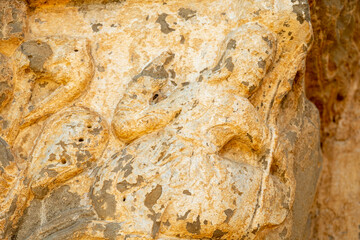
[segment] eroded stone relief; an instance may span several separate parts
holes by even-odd
[[[105,3],[68,1],[49,2],[31,1],[28,6],[25,28],[16,49],[1,52],[1,110],[0,115],[1,139],[0,156],[6,156],[0,162],[0,207],[0,237],[7,239],[287,239],[302,236],[306,231],[306,222],[315,190],[320,164],[318,112],[304,95],[304,60],[313,40],[307,1],[208,1],[125,1]],[[24,9],[20,2],[14,8]]]

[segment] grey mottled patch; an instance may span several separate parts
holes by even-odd
[[[133,81],[138,81],[136,80],[143,76],[147,76],[156,79],[164,79],[169,77],[169,75],[167,71],[165,70],[165,66],[170,62],[171,62],[175,55],[173,54],[171,54],[165,61],[162,65],[158,65],[153,62],[146,66],[142,72],[134,77],[133,76]]]
[[[122,193],[129,189],[133,187],[137,187],[138,186],[142,183],[144,182],[144,178],[142,176],[138,176],[137,178],[137,182],[132,184],[133,183],[130,183],[125,180],[121,181],[122,182],[117,183],[116,187],[118,191]]]
[[[170,77],[173,79],[175,79],[176,75],[176,72],[172,69],[169,70],[169,71],[171,75]]]
[[[237,48],[236,47],[236,41],[234,39],[230,39],[228,43],[227,44],[227,45],[226,49],[229,50]]]
[[[224,62],[224,59],[227,53],[227,51],[225,51],[222,55],[216,66],[212,69],[212,72],[216,72],[216,71],[220,70],[221,67]],[[233,71],[234,65],[232,62],[232,58],[230,57],[225,60],[225,66],[229,71]],[[232,39],[231,38],[227,44],[226,50],[231,50],[236,48],[236,41]],[[232,70],[230,70],[231,68]]]
[[[161,27],[161,31],[166,34],[170,33],[171,32],[176,30],[172,28],[171,29],[168,23],[166,21],[166,17],[169,15],[165,13],[163,13],[159,15],[156,21],[156,23],[159,23]]]
[[[28,107],[28,110],[31,111],[34,109],[34,106],[32,105]]]
[[[124,171],[124,178],[128,177],[132,172],[133,170],[132,163],[131,161],[129,162],[123,167],[122,171]]]
[[[70,186],[66,185],[64,185],[52,191],[49,195],[44,201],[47,221],[51,221],[53,219],[59,216],[65,214],[63,213],[71,209],[78,208],[80,205],[81,195],[80,197],[77,193],[73,193],[68,190],[70,190]]]
[[[259,9],[253,13],[256,15],[259,16],[261,9]]]
[[[197,219],[197,220],[191,223],[192,222],[187,222],[186,227],[186,228],[189,233],[198,234],[199,234],[201,229],[200,221],[200,217],[198,214]]]
[[[228,209],[224,211],[225,215],[226,215],[226,219],[225,219],[224,223],[229,223],[229,222],[231,219],[234,213],[234,210],[230,209]]]
[[[45,22],[38,18],[36,18],[35,21],[36,23],[40,23],[41,24],[45,23]]]
[[[6,104],[10,99],[13,88],[12,80],[13,78],[13,72],[10,66],[9,65],[9,58],[4,55],[0,53],[0,109],[6,105]]]
[[[93,32],[98,32],[101,30],[98,28],[104,26],[100,23],[95,23],[97,24],[92,24],[92,27],[91,25]]]
[[[100,4],[115,3],[123,3],[127,1],[128,0],[89,0],[91,1],[85,0],[72,0],[71,2],[70,0],[68,4],[67,2],[67,6],[74,6],[81,7],[77,10],[80,12],[85,11],[89,11],[89,4],[84,4],[87,3],[94,3]]]
[[[112,182],[111,180],[105,180],[102,188],[98,194],[100,195],[96,195],[92,194],[91,198],[92,198],[94,208],[97,213],[101,219],[105,219],[109,217],[113,217],[115,216],[116,204],[115,197],[111,194],[107,193],[107,190],[111,188]]]
[[[45,168],[41,170],[39,174],[40,176],[44,176],[44,175],[46,172],[48,176],[51,177],[55,177],[59,174],[55,171],[56,170]]]
[[[306,52],[308,49],[308,47],[304,44],[303,43],[302,48],[303,52]]]
[[[89,130],[89,133],[95,136],[96,135],[100,134],[101,131],[103,131],[103,127],[101,126],[96,128],[91,128],[91,130]]]
[[[144,204],[149,210],[152,210],[153,205],[156,204],[157,201],[160,197],[162,193],[162,187],[161,185],[157,185],[151,192],[146,194]]]
[[[259,62],[258,60],[258,67],[264,70],[265,70],[266,64],[266,63],[263,59],[260,58]]]
[[[281,204],[283,208],[289,210],[290,207],[289,206],[288,201],[287,203],[286,199],[282,199],[282,200]]]
[[[282,232],[279,233],[279,235],[281,238],[282,240],[287,234],[287,228],[285,227]]]
[[[161,221],[155,221],[155,219],[152,227],[151,235],[153,239],[155,239],[157,234],[158,233],[160,229]]]
[[[134,157],[130,154],[126,154],[126,148],[125,150],[121,156],[121,158],[117,160],[118,165],[111,171],[114,172],[122,171],[122,169],[123,169],[125,165],[124,165],[127,161],[132,159]],[[118,153],[115,157],[118,157]]]
[[[225,62],[225,66],[231,73],[234,69],[234,65],[232,61],[232,57],[230,57],[226,59]]]
[[[259,161],[261,164],[263,168],[264,169],[268,168],[267,167],[268,162],[266,160],[266,156],[265,155],[261,157]]]
[[[191,211],[192,210],[188,210],[183,216],[181,216],[177,214],[177,221],[182,220],[186,220],[188,216],[188,215]]]
[[[192,195],[190,191],[189,190],[185,190],[184,189],[183,194],[188,195]]]
[[[22,22],[13,22],[8,24],[11,28],[11,29],[10,33],[14,33],[13,34],[22,32],[23,24]]]
[[[16,208],[16,204],[18,199],[18,195],[15,195],[13,199],[12,200],[10,207],[7,213],[10,215],[11,214],[13,214]]]
[[[255,87],[257,86],[253,85],[251,87],[250,85],[249,92],[251,93],[257,88]]]
[[[105,68],[102,66],[98,65],[97,68],[98,71],[101,72],[105,72]]]
[[[10,148],[8,144],[7,144],[5,140],[3,140],[0,136],[0,166],[5,168],[6,167],[10,165],[14,160],[14,158],[10,150]]]
[[[243,193],[238,190],[235,185],[232,185],[231,188],[234,192],[240,196],[243,194]]]
[[[31,41],[23,42],[20,48],[23,54],[27,56],[30,62],[30,67],[33,71],[38,72],[44,71],[43,70],[43,65],[48,58],[53,54],[53,52],[51,48],[47,43],[39,41],[35,41],[33,40]]]
[[[1,9],[0,14],[0,39],[4,37],[2,32],[4,24],[3,17],[4,13]]]
[[[289,140],[292,145],[295,144],[295,143],[297,139],[297,133],[293,131],[290,131],[286,133],[286,136],[288,140]]]
[[[9,121],[5,120],[2,122],[3,129],[7,129],[9,125]]]
[[[213,232],[212,239],[219,239],[224,236],[227,232],[224,232],[218,229],[217,229]]]
[[[5,231],[5,233],[4,235],[0,234],[0,237],[3,237],[7,235],[8,235],[9,237],[10,233],[14,232],[15,228],[14,230],[12,226],[12,221],[11,217],[14,213],[16,209],[17,205],[18,195],[15,195],[13,198],[9,208],[6,212],[4,210],[2,213],[2,219],[6,221],[5,222],[3,226]]]
[[[252,144],[253,141],[253,137],[248,133],[246,133],[246,135],[249,139]]]
[[[293,5],[293,12],[297,15],[297,19],[301,25],[304,21],[310,22],[311,18],[310,17],[310,13],[309,6],[307,0],[291,0],[292,3],[297,2],[299,2]]]
[[[34,193],[35,198],[41,199],[45,197],[49,191],[49,190],[48,186],[36,186],[38,187],[33,187],[32,189],[33,195]]]
[[[49,83],[50,82],[45,81],[43,82],[39,82],[39,86],[42,88],[46,87]]]
[[[244,81],[241,82],[241,83],[246,86],[250,85],[249,84],[248,82]]]
[[[35,232],[40,225],[40,218],[41,200],[35,199],[33,200],[32,200],[29,206],[25,210],[19,222],[19,228],[13,235],[15,240],[16,239],[26,239],[34,232]],[[31,219],[31,221],[28,220]]]
[[[220,70],[221,65],[222,65],[225,54],[225,52],[224,52],[217,64],[212,70],[213,73],[219,70]]]
[[[103,225],[101,224],[96,224],[93,228],[93,230],[98,231],[103,231],[107,228]]]
[[[185,43],[185,38],[182,34],[181,36],[180,43],[183,44]]]
[[[122,228],[121,227],[119,223],[110,223],[106,224],[106,225],[104,233],[104,237],[107,239],[116,239],[118,231]]]
[[[81,162],[80,163],[85,161],[86,160],[90,159],[92,157],[91,153],[87,150],[83,151],[77,151],[76,154],[77,162]]]
[[[4,101],[5,103],[5,101],[7,98],[7,94],[3,92],[2,94],[1,92],[0,99],[0,107]],[[3,88],[1,88],[2,86],[1,85],[7,85],[8,87],[8,84],[6,83],[0,83],[0,91],[1,90],[3,90]]]
[[[180,8],[178,11],[179,16],[186,20],[188,20],[196,16],[196,11],[193,10],[188,8]]]
[[[11,28],[10,33],[11,34],[21,33],[23,30],[23,24],[22,15],[20,10],[15,8],[12,8],[12,21],[8,23],[8,26]]]
[[[270,48],[274,47],[273,46],[273,43],[272,42],[268,37],[267,35],[266,37],[262,37],[263,40],[266,41]]]
[[[169,221],[168,219],[167,221],[162,224],[167,227],[171,226],[171,223]]]

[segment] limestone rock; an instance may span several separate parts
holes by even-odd
[[[26,27],[22,29],[23,36],[16,48],[1,55],[4,100],[0,110],[1,143],[0,156],[5,156],[10,160],[0,161],[0,182],[7,191],[0,196],[1,218],[0,236],[6,239],[303,239],[308,231],[306,224],[314,197],[321,161],[318,111],[305,97],[304,81],[306,57],[313,38],[307,1],[246,1],[224,0],[189,1],[75,1],[53,1],[27,0]]]

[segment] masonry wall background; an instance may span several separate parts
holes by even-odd
[[[321,116],[321,137],[324,160],[315,204],[312,224],[313,228],[311,239],[360,239],[360,176],[359,172],[360,168],[360,24],[360,0],[310,0],[311,17],[314,33],[314,43],[307,60],[306,83],[308,97],[319,109]]]

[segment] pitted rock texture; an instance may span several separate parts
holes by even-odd
[[[309,98],[319,109],[321,117],[321,139],[324,156],[324,163],[312,220],[313,230],[311,239],[360,239],[360,204],[359,200],[360,192],[360,177],[359,173],[360,167],[360,66],[360,1],[342,1],[313,0],[310,5],[311,9],[311,16],[314,32],[314,44],[307,58],[306,83],[306,91]]]
[[[31,0],[4,5],[3,10],[13,5],[25,18],[21,34],[15,35],[12,47],[1,53],[1,95],[5,96],[0,106],[1,153],[6,159],[0,162],[0,187],[5,190],[0,193],[0,236],[4,239],[304,239],[309,232],[307,222],[313,201],[321,164],[318,109],[306,98],[304,86],[306,57],[313,40],[309,9],[307,1],[246,1],[224,0],[186,1],[143,1],[68,0],[56,1]]]

